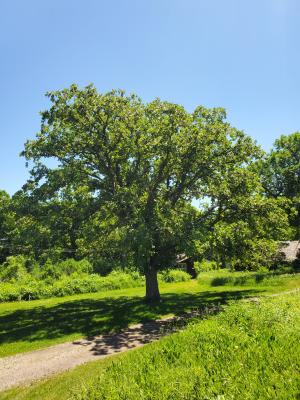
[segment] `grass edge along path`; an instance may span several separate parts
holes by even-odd
[[[296,399],[299,393],[299,377],[296,372],[299,367],[299,312],[300,292],[295,291],[290,293],[283,293],[265,298],[261,297],[255,301],[231,302],[222,313],[191,325],[186,330],[141,348],[96,362],[91,362],[64,373],[28,387],[20,387],[0,394],[0,400],[67,400],[75,393],[76,399],[102,399],[119,400],[121,392],[129,400],[138,398],[143,399],[207,399],[220,397],[222,399]],[[141,388],[136,387],[137,382],[141,382]],[[184,355],[190,353],[191,359]]]

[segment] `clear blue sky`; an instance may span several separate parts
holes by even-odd
[[[61,89],[75,82],[82,86],[93,82],[100,92],[119,87],[130,92],[135,92],[147,101],[157,97],[182,104],[190,111],[198,104],[208,106],[221,106],[227,109],[229,121],[256,139],[265,149],[269,149],[277,136],[300,130],[300,0],[60,0],[0,0],[0,86],[1,90],[0,107],[0,187],[11,194],[21,187],[27,177],[24,160],[18,156],[26,139],[33,138],[39,127],[39,111],[48,107],[44,94],[48,90]]]

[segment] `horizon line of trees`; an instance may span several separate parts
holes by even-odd
[[[135,95],[126,95],[122,90],[99,94],[92,85],[82,89],[73,84],[69,89],[47,93],[52,106],[41,114],[41,129],[35,139],[27,142],[22,155],[33,165],[28,182],[11,197],[4,190],[0,191],[0,264],[9,256],[21,254],[39,261],[42,266],[48,259],[56,262],[69,258],[90,260],[96,272],[107,274],[115,267],[135,266],[146,278],[146,297],[150,300],[159,299],[157,272],[173,265],[177,254],[184,253],[198,259],[206,258],[215,260],[218,264],[236,269],[256,269],[260,266],[269,267],[274,259],[278,241],[300,239],[300,132],[278,138],[270,152],[266,154],[250,137],[228,124],[225,109],[197,107],[194,112],[188,113],[182,106],[157,99],[145,104]],[[200,200],[200,209],[192,205],[193,199]],[[55,160],[55,167],[50,167],[47,160]]]

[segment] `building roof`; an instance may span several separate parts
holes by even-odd
[[[188,256],[184,253],[180,253],[182,254],[178,254],[176,257],[176,263],[183,263],[191,259],[192,258]]]
[[[284,241],[286,242],[281,242],[279,249],[279,253],[283,260],[290,262],[292,262],[296,260],[296,259],[300,257],[300,241]]]

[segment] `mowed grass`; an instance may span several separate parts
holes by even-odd
[[[300,275],[275,277],[275,282],[270,279],[262,280],[259,285],[254,283],[250,280],[248,284],[244,282],[241,286],[227,282],[224,286],[212,286],[214,279],[219,277],[234,276],[228,272],[213,272],[200,275],[200,279],[186,282],[161,285],[162,302],[153,306],[146,304],[143,299],[144,293],[144,288],[133,288],[102,293],[85,294],[51,299],[5,303],[0,304],[0,357],[37,349],[87,336],[91,336],[103,333],[116,332],[132,324],[171,315],[179,315],[187,311],[215,303],[226,304],[229,300],[245,297],[254,296],[260,293],[271,293],[275,291],[292,289],[300,286]]]
[[[231,301],[225,306],[223,312],[203,320],[194,320],[185,330],[138,349],[99,361],[80,366],[73,370],[25,388],[17,388],[0,394],[0,400],[64,400],[68,399],[79,400],[182,400],[205,399],[232,400],[299,399],[300,337],[300,291],[289,294],[285,293],[272,297],[261,297],[255,300],[241,301]]]

